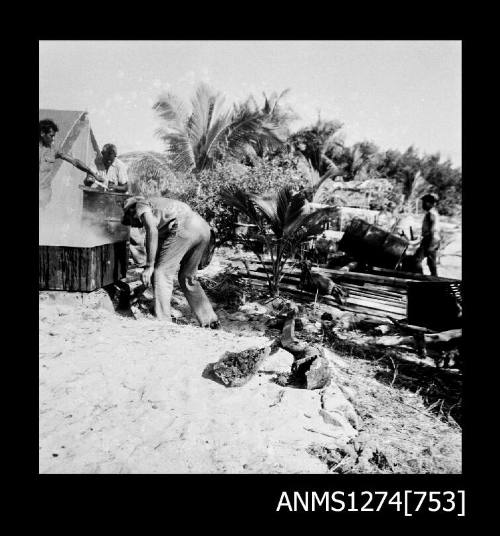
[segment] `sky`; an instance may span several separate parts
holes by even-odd
[[[154,134],[160,123],[151,107],[162,92],[172,92],[188,104],[198,82],[203,81],[224,94],[227,105],[244,100],[252,93],[262,103],[263,95],[290,89],[284,101],[293,107],[300,118],[292,124],[292,131],[311,124],[318,118],[340,120],[344,125],[342,130],[347,144],[368,140],[374,142],[381,150],[394,149],[404,150],[413,144],[422,154],[439,152],[444,160],[449,158],[455,166],[461,166],[461,41],[39,41],[39,108],[88,111],[94,133],[99,144],[116,143],[119,153],[137,150],[163,151],[162,143]]]

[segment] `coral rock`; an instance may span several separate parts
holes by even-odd
[[[252,348],[239,352],[229,352],[216,363],[212,366],[212,373],[225,385],[229,387],[235,387],[243,385],[249,381],[251,377],[255,374],[263,361],[270,354],[270,346],[259,348]]]

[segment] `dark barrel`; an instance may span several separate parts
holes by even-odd
[[[408,240],[394,234],[388,232],[359,218],[354,218],[350,223],[346,229],[342,238],[339,242],[338,248],[354,258],[369,265],[384,268],[395,269],[399,263],[409,244]]]
[[[462,286],[460,281],[451,282],[429,281],[416,281],[414,282],[408,282],[407,291],[407,316],[409,324],[421,326],[437,331],[443,331],[451,329],[461,328]]]

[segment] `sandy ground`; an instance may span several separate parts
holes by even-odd
[[[326,473],[327,467],[317,458],[307,453],[306,449],[319,438],[324,445],[335,443],[339,431],[321,417],[321,392],[282,387],[272,381],[276,372],[288,370],[293,358],[282,349],[267,359],[258,374],[241,388],[228,388],[202,375],[207,364],[217,361],[225,352],[268,344],[270,340],[257,336],[239,336],[221,331],[213,331],[144,319],[138,320],[121,317],[107,311],[73,306],[58,306],[41,301],[40,306],[40,449],[39,453],[40,473]]]
[[[39,313],[40,378],[39,473],[328,473],[328,464],[311,450],[334,449],[351,437],[349,427],[340,428],[325,416],[325,401],[337,399],[339,387],[354,390],[359,400],[350,398],[362,424],[358,432],[372,434],[397,461],[391,472],[434,472],[455,473],[461,471],[461,432],[441,423],[427,412],[420,399],[408,391],[391,389],[374,379],[370,365],[352,359],[348,365],[332,352],[327,352],[334,374],[334,383],[324,391],[311,391],[281,386],[274,382],[277,373],[290,370],[292,356],[282,349],[267,359],[256,376],[240,388],[227,388],[203,375],[207,365],[220,359],[227,352],[271,343],[264,335],[263,325],[256,322],[233,322],[223,319],[223,331],[210,331],[190,325],[164,324],[150,318],[127,318],[101,308],[97,309],[92,301],[71,300],[65,304],[53,302],[40,292]],[[461,236],[457,234],[441,255],[440,276],[461,277]],[[212,277],[227,265],[227,258],[216,256],[202,275]],[[189,306],[181,301],[178,306],[189,322]]]
[[[462,234],[460,230],[455,235],[453,239],[442,251],[440,257],[440,262],[438,266],[438,276],[462,279]]]
[[[324,390],[311,391],[281,386],[273,381],[277,373],[289,371],[293,357],[282,349],[266,359],[257,374],[244,387],[227,388],[204,375],[205,368],[222,357],[225,352],[269,344],[258,322],[224,322],[227,330],[211,331],[190,325],[164,324],[150,318],[125,318],[105,309],[93,309],[91,303],[64,305],[53,304],[41,292],[39,309],[40,379],[39,402],[39,472],[45,473],[330,473],[333,467],[325,453],[334,453],[351,438],[356,440],[363,435],[391,460],[391,468],[375,466],[371,463],[351,466],[349,472],[456,473],[461,471],[461,431],[441,422],[427,410],[419,396],[405,389],[392,389],[376,378],[376,369],[367,361],[340,357],[326,349],[333,371],[334,382]],[[356,430],[348,424],[332,422],[327,412],[345,404],[357,420]]]

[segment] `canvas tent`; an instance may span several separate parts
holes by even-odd
[[[64,242],[64,237],[69,235],[72,229],[76,228],[81,220],[83,207],[83,191],[79,188],[85,177],[85,173],[77,169],[67,162],[61,159],[57,159],[48,173],[39,176],[39,244],[58,244]],[[54,147],[59,151],[78,159],[88,165],[94,164],[96,158],[99,154],[99,148],[91,128],[87,113],[80,111],[75,111],[39,109],[39,120],[50,119],[56,123],[59,129],[56,135]]]

